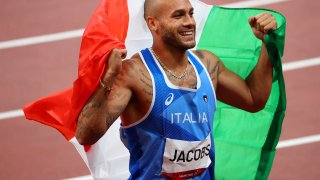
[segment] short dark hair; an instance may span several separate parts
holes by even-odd
[[[147,16],[151,15],[150,14],[150,5],[152,2],[152,0],[145,0],[144,5],[144,17],[146,20]]]

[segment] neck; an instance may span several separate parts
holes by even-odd
[[[161,46],[162,45],[153,44],[152,48],[153,50],[156,54],[167,67],[177,72],[180,72],[184,70],[188,63],[187,51],[173,47]]]

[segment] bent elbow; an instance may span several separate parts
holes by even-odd
[[[80,145],[92,145],[96,143],[104,134],[104,131],[103,133],[101,132],[96,132],[92,134],[83,134],[76,132],[76,133],[75,137]]]
[[[247,110],[248,112],[255,113],[260,111],[264,109],[266,104],[266,102],[259,102],[261,103],[257,103],[252,106],[248,109]]]
[[[81,138],[83,137],[75,136],[77,140],[80,145],[86,145],[86,143],[85,139]]]
[[[264,109],[264,107],[256,107],[251,109],[250,108],[249,112],[254,113],[256,113]]]
[[[96,142],[91,142],[87,140],[89,139],[79,136],[75,136],[77,140],[80,145],[91,145],[95,143]]]

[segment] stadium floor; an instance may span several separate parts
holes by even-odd
[[[21,113],[21,107],[26,104],[39,98],[60,90],[70,87],[77,74],[77,67],[78,51],[80,44],[80,37],[76,37],[52,42],[45,42],[40,44],[20,45],[13,45],[9,47],[8,42],[12,40],[61,32],[77,30],[84,28],[99,0],[83,1],[74,0],[64,1],[46,1],[36,0],[30,1],[16,0],[2,2],[0,9],[1,30],[0,37],[0,67],[1,76],[0,81],[0,139],[1,145],[0,152],[0,179],[12,180],[26,179],[39,180],[62,179],[82,176],[90,174],[88,170],[72,144],[68,142],[55,130],[32,121],[25,120]],[[320,148],[319,138],[320,130],[320,68],[319,64],[292,70],[286,70],[284,74],[287,93],[287,111],[280,139],[281,143],[294,139],[307,137],[312,136],[314,140],[310,141],[300,139],[300,145],[285,145],[278,149],[269,179],[281,180],[288,179],[302,179],[307,180],[317,179],[320,175],[320,157],[318,152]],[[283,62],[286,65],[302,60],[307,63],[312,57],[316,62],[320,62],[320,37],[319,32],[320,2],[312,0],[270,0],[268,4],[262,4],[261,0],[255,7],[272,9],[280,12],[287,17],[287,31],[285,51]],[[223,5],[231,3],[245,3],[249,1],[231,0],[215,0],[214,5]]]

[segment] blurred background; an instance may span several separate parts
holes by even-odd
[[[21,109],[24,105],[39,98],[70,87],[77,76],[77,63],[81,37],[82,32],[99,1],[95,0],[86,1],[72,0],[64,1],[17,0],[13,1],[2,1],[0,8],[0,116],[0,179],[6,180],[11,179],[16,180],[23,179],[42,180],[74,178],[88,175],[89,171],[71,143],[67,142],[56,130],[33,121],[27,121],[23,116]],[[202,0],[207,3],[221,6],[234,7],[255,7],[271,9],[281,12],[287,19],[287,31],[285,51],[283,60],[287,94],[287,111],[278,148],[269,179],[281,180],[286,179],[319,179],[320,156],[319,152],[320,146],[320,39],[319,31],[320,27],[320,2],[312,0],[213,0]]]

